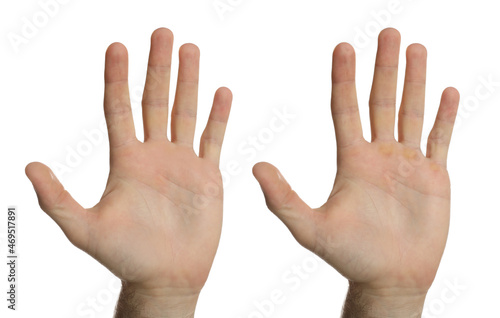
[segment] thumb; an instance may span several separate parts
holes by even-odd
[[[33,162],[28,165],[25,170],[26,174],[32,183],[36,192],[40,206],[60,227],[71,242],[76,246],[83,249],[87,246],[88,236],[88,223],[89,213],[81,205],[77,203],[65,189],[49,168],[43,164],[37,162]]]
[[[269,163],[262,162],[255,165],[253,169],[253,173],[260,185],[264,194],[268,208],[285,224],[299,243],[305,247],[310,249],[314,247],[315,229],[313,216],[314,210],[309,207],[291,188],[279,171],[279,170]]]

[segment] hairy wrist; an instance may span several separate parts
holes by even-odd
[[[349,288],[343,310],[342,318],[408,318],[421,318],[426,292],[408,290],[394,289],[375,290],[367,288],[351,282]]]
[[[199,294],[188,291],[178,291],[168,288],[144,289],[126,282],[122,282],[122,288],[115,312],[115,318],[193,318],[197,301]]]

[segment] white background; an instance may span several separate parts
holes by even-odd
[[[404,74],[404,51],[409,44],[419,42],[427,47],[429,56],[424,135],[428,134],[436,113],[442,89],[454,85],[461,93],[461,108],[449,155],[449,170],[452,181],[452,218],[448,244],[437,276],[426,302],[426,317],[499,317],[500,219],[498,200],[500,173],[499,129],[500,69],[500,21],[494,1],[368,0],[364,1],[220,0],[232,9],[222,14],[215,9],[213,0],[171,1],[87,1],[67,0],[44,22],[40,1],[9,1],[0,2],[0,94],[1,164],[0,207],[4,212],[9,204],[19,207],[19,310],[14,313],[6,309],[6,267],[3,260],[0,281],[0,317],[111,317],[118,293],[114,276],[86,254],[72,246],[58,227],[39,207],[33,188],[24,174],[24,166],[31,161],[42,161],[57,171],[57,166],[67,165],[69,171],[59,170],[57,174],[65,186],[84,207],[91,207],[99,200],[105,185],[108,169],[108,146],[104,133],[95,133],[104,119],[102,110],[104,53],[110,43],[118,41],[128,46],[130,58],[130,84],[134,105],[138,106],[144,81],[151,31],[164,25],[175,33],[175,51],[182,43],[193,42],[201,48],[201,84],[198,129],[198,137],[206,121],[214,92],[218,86],[228,86],[235,94],[220,167],[226,174],[224,224],[221,242],[210,277],[201,295],[196,317],[256,318],[261,317],[339,317],[347,285],[345,279],[296,243],[283,224],[266,208],[261,191],[250,170],[254,163],[265,160],[277,165],[301,197],[314,208],[323,204],[331,191],[336,169],[336,150],[329,106],[330,92],[331,52],[342,41],[354,44],[357,55],[357,85],[365,137],[369,138],[368,108],[367,103],[373,72],[377,33],[385,26],[396,27],[402,34],[400,84]],[[258,314],[256,303],[268,300],[275,289],[284,292],[286,300],[267,315]],[[283,109],[296,116],[269,137],[270,120]],[[264,148],[250,157],[248,140],[250,136],[262,137]],[[23,26],[36,17],[40,26],[36,34],[22,35]],[[68,155],[80,147],[87,151],[78,162],[68,166]],[[4,218],[0,223],[0,255],[7,255]],[[293,266],[305,264],[310,273],[302,278],[290,272]],[[9,38],[14,34],[25,37],[27,43],[15,47]],[[134,113],[138,136],[142,138],[140,107]],[[97,137],[90,149],[81,146],[90,142],[85,134],[90,131]],[[234,172],[226,166],[234,161],[241,167]],[[447,287],[456,283],[462,288],[453,292]],[[88,305],[92,298],[97,302],[95,310]],[[488,80],[498,83],[488,88],[484,83]],[[174,68],[179,62],[174,54]]]

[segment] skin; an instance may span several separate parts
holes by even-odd
[[[396,29],[385,29],[380,33],[370,102],[371,142],[364,140],[359,115],[355,84],[355,56],[353,48],[349,44],[341,43],[333,50],[332,101],[331,107],[337,143],[337,174],[331,194],[323,206],[313,209],[300,199],[275,167],[267,163],[258,163],[253,171],[263,190],[268,207],[283,221],[300,244],[317,254],[349,280],[350,286],[342,317],[420,317],[426,294],[434,279],[446,244],[450,214],[450,182],[446,167],[447,154],[460,96],[455,88],[448,88],[444,90],[434,126],[429,135],[426,154],[420,150],[425,96],[426,62],[426,50],[420,43],[408,46],[404,88],[398,120],[398,140],[394,137],[396,108],[396,92],[400,34]]]
[[[208,122],[201,138],[199,156],[193,149],[196,118],[200,51],[194,44],[184,44],[179,51],[179,72],[174,103],[171,114],[171,140],[167,140],[167,127],[169,112],[169,93],[173,35],[169,29],[158,29],[153,33],[146,82],[142,103],[145,139],[143,143],[136,139],[128,89],[128,59],[126,47],[118,43],[111,44],[106,53],[104,110],[108,129],[110,148],[110,172],[105,191],[99,203],[88,210],[79,205],[63,187],[48,167],[40,163],[32,163],[27,166],[26,172],[34,187],[41,207],[61,228],[72,243],[99,261],[123,281],[123,287],[115,317],[193,317],[198,296],[208,276],[218,245],[221,232],[223,199],[222,180],[218,166],[221,148],[232,100],[232,94],[226,87],[217,90]]]

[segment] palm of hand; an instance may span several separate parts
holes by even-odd
[[[383,143],[366,143],[362,142],[347,149],[339,160],[338,170],[332,194],[326,203],[318,211],[315,224],[317,228],[314,251],[346,277],[359,283],[368,283],[375,288],[383,288],[388,286],[428,288],[433,280],[445,245],[449,220],[449,179],[446,170],[422,155],[421,152],[395,142]]]
[[[101,202],[93,208],[98,219],[89,236],[88,252],[123,280],[159,286],[201,288],[207,277],[218,245],[222,222],[222,183],[219,171],[216,165],[195,155],[191,149],[173,144],[165,140],[152,143],[133,143],[118,150],[116,159],[112,164],[109,180]]]

